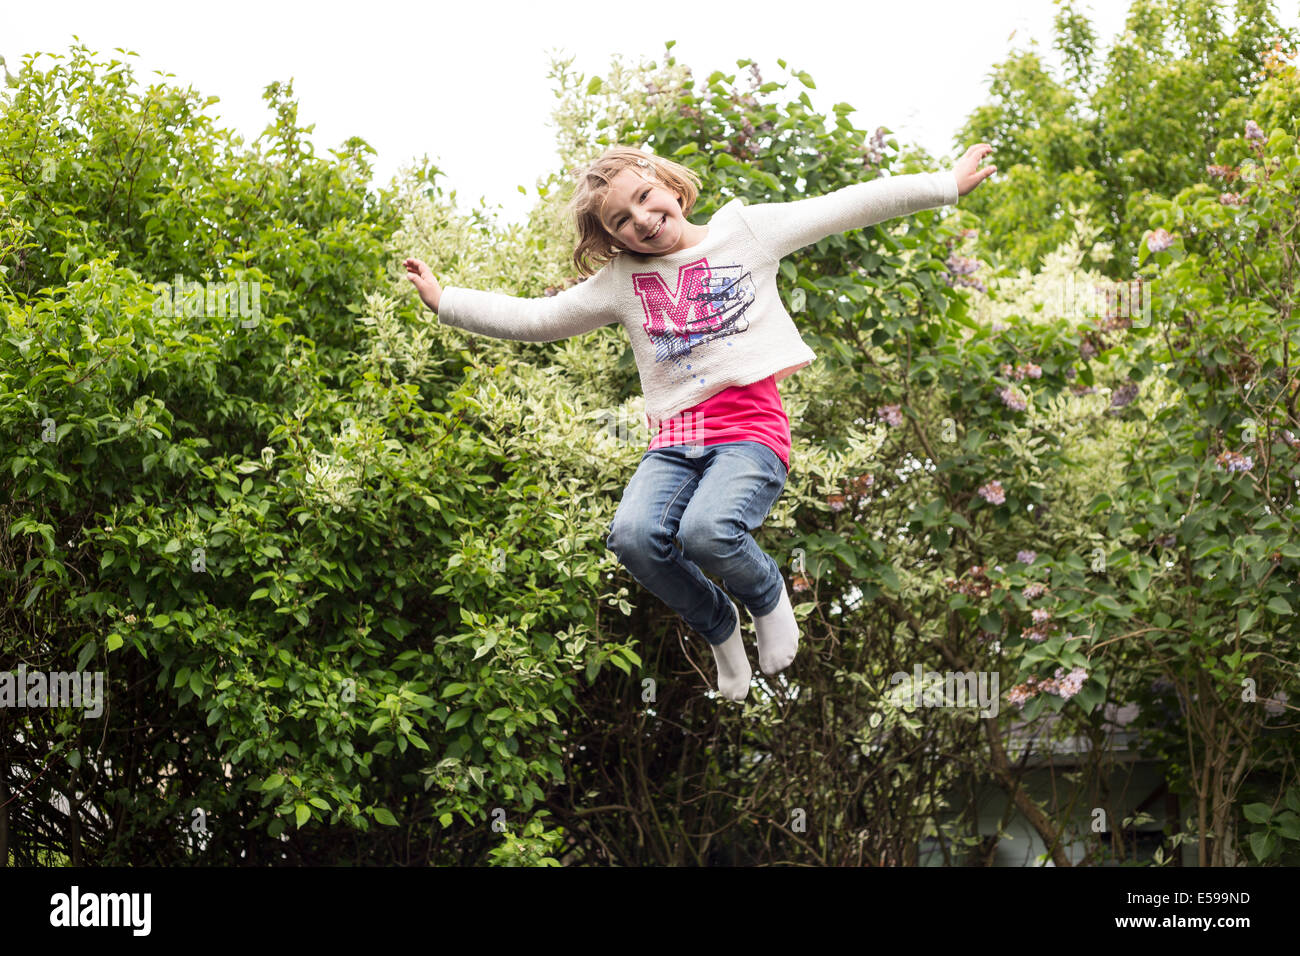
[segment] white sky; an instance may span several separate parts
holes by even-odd
[[[375,181],[385,184],[399,166],[425,153],[446,173],[443,188],[456,188],[462,206],[484,197],[507,220],[518,220],[536,200],[535,181],[557,164],[549,115],[557,102],[547,77],[550,51],[575,56],[572,70],[604,75],[616,51],[630,64],[643,56],[661,62],[665,41],[676,39],[672,53],[701,80],[715,69],[737,74],[736,59],[754,58],[766,81],[792,79],[775,61],[809,72],[817,85],[809,97],[824,114],[838,101],[857,107],[852,119],[859,128],[890,127],[901,142],[916,142],[938,157],[954,158],[950,137],[970,110],[984,101],[991,66],[1036,37],[1041,55],[1056,63],[1050,46],[1055,5],[1049,0],[928,0],[817,3],[699,0],[623,4],[535,2],[317,3],[229,0],[216,3],[47,1],[5,4],[0,50],[14,73],[28,52],[67,52],[75,35],[104,61],[120,46],[140,55],[130,61],[141,86],[157,80],[153,70],[176,74],[169,82],[221,97],[208,111],[252,140],[273,119],[261,92],[270,82],[293,80],[301,124],[317,124],[312,138],[319,156],[356,134],[374,146]],[[1106,47],[1123,26],[1129,0],[1087,0],[1083,4]],[[1300,27],[1299,0],[1282,0],[1274,4],[1284,25]],[[803,85],[793,79],[786,92],[797,96]]]

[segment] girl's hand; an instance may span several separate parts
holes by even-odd
[[[979,169],[979,162],[992,152],[992,145],[982,143],[971,146],[952,168],[958,184],[959,197],[969,193],[980,183],[996,171],[996,165]]]
[[[403,262],[408,272],[407,277],[416,288],[422,301],[436,314],[443,290],[434,277],[429,267],[423,261],[413,258],[408,258]]]

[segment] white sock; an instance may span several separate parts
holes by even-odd
[[[729,602],[736,613],[736,623],[733,631],[727,640],[720,644],[711,644],[718,670],[718,688],[724,697],[734,701],[742,701],[747,695],[752,677],[752,672],[741,635],[740,618],[733,602]]]
[[[761,616],[753,615],[759,652],[760,666],[765,674],[774,675],[792,663],[797,653],[799,631],[786,589],[783,583],[780,601],[770,613]]]

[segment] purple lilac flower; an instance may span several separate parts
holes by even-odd
[[[1010,704],[1023,708],[1024,703],[1031,697],[1036,695],[1036,690],[1028,683],[1013,686],[1007,693],[1007,699]]]
[[[1253,458],[1231,451],[1225,451],[1216,458],[1216,463],[1230,472],[1241,472],[1250,471],[1253,467]]]
[[[992,481],[977,489],[977,493],[988,502],[992,504],[1002,504],[1005,500],[1005,493],[999,481]]]
[[[973,273],[978,270],[979,266],[978,261],[971,258],[957,256],[954,254],[949,256],[945,263],[954,275],[968,275]]]
[[[1158,228],[1149,234],[1147,239],[1148,247],[1151,252],[1158,252],[1166,250],[1172,246],[1174,237],[1163,228]]]
[[[980,263],[974,259],[951,254],[945,262],[948,271],[944,274],[944,281],[949,285],[957,285],[975,288],[982,292],[987,291],[983,283],[978,279],[970,278],[971,274],[980,269]]]
[[[1026,374],[1027,366],[1017,365],[1013,367],[1010,363],[1002,363],[999,368],[1000,373],[1005,377],[1012,378],[1017,381],[1023,380]]]
[[[1121,408],[1131,403],[1139,391],[1139,385],[1134,382],[1129,382],[1115,390],[1112,394],[1111,408]]]
[[[1254,120],[1248,120],[1245,127],[1245,138],[1249,140],[1258,141],[1262,141],[1266,138],[1263,130],[1258,126]]]
[[[897,427],[902,424],[901,405],[889,405],[881,406],[876,409],[877,416],[883,420],[892,427]]]
[[[1037,555],[1035,551],[1029,550],[1022,550],[1017,552],[1016,559],[1019,562],[1026,565],[1032,564],[1036,559]]]
[[[1058,684],[1058,692],[1061,697],[1068,700],[1078,693],[1087,678],[1087,670],[1082,667],[1075,667],[1068,674],[1063,676],[1062,669],[1056,669],[1055,674]]]
[[[1023,588],[1023,595],[1028,600],[1034,599],[1042,595],[1045,590],[1045,586],[1040,582],[1034,582]]]
[[[886,144],[884,127],[878,127],[870,141],[861,151],[864,166],[874,166],[880,164]]]
[[[1009,387],[1004,387],[998,390],[998,394],[1005,405],[1015,411],[1024,411],[1027,407],[1027,402],[1020,394]]]

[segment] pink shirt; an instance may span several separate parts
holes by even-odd
[[[775,452],[788,472],[791,444],[789,420],[784,410],[774,374],[748,385],[725,388],[707,399],[662,422],[658,433],[649,445],[649,449],[682,444],[710,445],[727,442],[752,441],[764,444]]]

